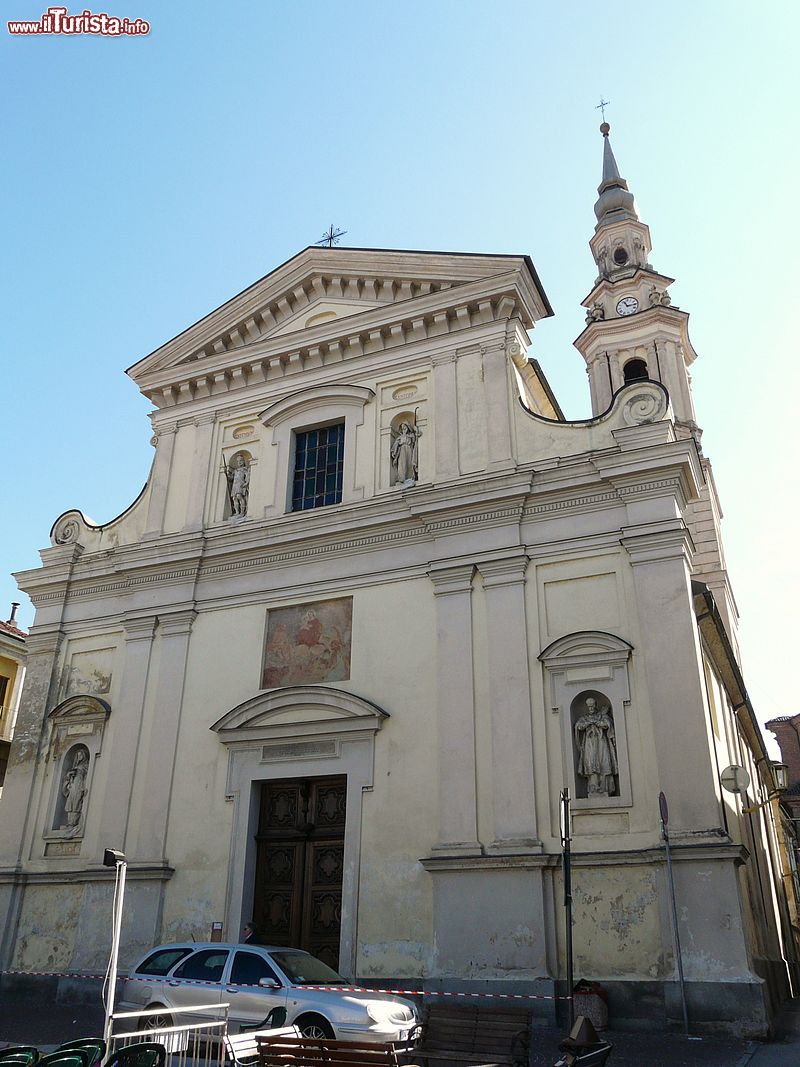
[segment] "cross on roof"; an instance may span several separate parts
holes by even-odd
[[[605,121],[605,107],[609,106],[610,102],[603,99],[601,94],[600,103],[594,107],[596,109],[600,109],[602,116],[602,120]]]
[[[342,231],[335,228],[333,224],[331,224],[329,230],[322,235],[321,239],[314,243],[317,245],[327,245],[330,249],[334,244],[338,244],[341,237],[347,233],[347,231]]]

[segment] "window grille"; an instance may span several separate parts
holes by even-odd
[[[333,425],[296,433],[292,501],[292,511],[298,511],[338,503],[342,501],[344,436],[344,423]]]

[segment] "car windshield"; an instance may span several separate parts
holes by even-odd
[[[345,985],[347,981],[323,962],[307,953],[296,951],[275,951],[270,954],[293,984],[302,985]]]

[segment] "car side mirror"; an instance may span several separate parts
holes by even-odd
[[[272,978],[267,977],[263,977],[258,981],[258,986],[262,988],[277,989],[281,989],[281,983]]]

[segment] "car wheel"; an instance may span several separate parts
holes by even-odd
[[[301,1017],[295,1021],[295,1025],[299,1028],[301,1035],[308,1038],[317,1039],[331,1039],[335,1037],[334,1031],[330,1024],[324,1017],[314,1014],[308,1014]]]
[[[152,1014],[144,1017],[141,1023],[141,1029],[148,1030],[158,1030],[168,1028],[173,1026],[173,1020],[171,1015],[165,1011],[163,1005],[158,1004],[148,1005],[148,1011],[152,1010]]]

